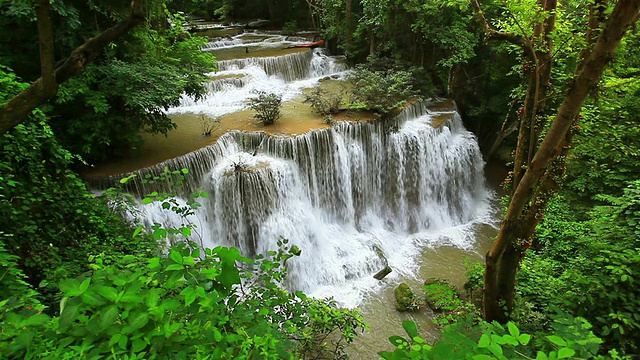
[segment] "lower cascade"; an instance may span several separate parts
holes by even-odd
[[[357,306],[367,291],[379,286],[373,275],[387,264],[394,270],[393,276],[410,276],[416,269],[421,249],[442,244],[471,249],[475,225],[492,221],[489,201],[492,194],[485,188],[482,159],[475,137],[465,129],[457,113],[450,111],[450,119],[435,129],[431,124],[433,114],[420,102],[407,108],[393,120],[394,126],[381,122],[340,123],[328,129],[312,131],[296,137],[267,135],[260,133],[230,132],[221,137],[217,143],[194,153],[139,171],[144,174],[160,171],[166,166],[172,169],[189,168],[191,181],[183,186],[208,191],[209,197],[199,199],[202,205],[189,220],[197,226],[192,239],[204,247],[235,246],[247,257],[277,249],[278,239],[285,238],[302,250],[302,255],[290,260],[287,287],[317,296],[334,296],[342,306]],[[139,205],[139,218],[147,227],[157,223],[178,228],[183,221],[178,215],[163,209],[160,204]],[[150,190],[140,186],[136,191],[143,193]]]

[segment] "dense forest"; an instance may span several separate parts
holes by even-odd
[[[196,24],[230,25],[294,35],[308,33],[324,40],[329,53],[346,57],[354,102],[329,106],[330,95],[318,91],[309,99],[329,121],[339,107],[375,113],[383,123],[420,98],[454,99],[467,129],[474,133],[485,160],[506,169],[500,227],[484,262],[469,266],[464,290],[437,281],[424,287],[444,311],[435,316],[441,335],[432,344],[420,333],[421,325],[407,320],[401,324],[405,330],[375,348],[383,359],[636,359],[640,351],[640,211],[640,37],[635,26],[640,13],[640,0],[384,0],[90,0],[17,0],[0,2],[0,288],[0,358],[59,359],[321,359],[348,358],[348,346],[367,326],[357,309],[342,309],[334,299],[317,299],[302,292],[286,290],[290,262],[308,249],[296,246],[296,239],[282,239],[264,254],[246,254],[234,247],[203,248],[194,242],[170,241],[181,235],[186,239],[198,230],[186,220],[212,195],[198,188],[185,204],[158,190],[138,200],[143,204],[153,203],[184,220],[182,227],[143,226],[130,222],[134,199],[124,191],[129,181],[187,183],[193,170],[180,167],[146,179],[123,177],[114,188],[95,194],[80,175],[89,167],[129,156],[142,146],[144,133],[167,135],[176,125],[166,112],[187,97],[199,100],[207,94],[206,82],[218,66]]]

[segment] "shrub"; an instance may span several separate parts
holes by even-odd
[[[257,113],[253,116],[264,125],[268,125],[272,124],[282,116],[280,111],[282,103],[282,96],[274,93],[259,92],[257,97],[252,98],[247,101],[250,108]]]
[[[218,117],[211,117],[204,115],[200,115],[199,118],[200,118],[200,122],[202,133],[202,135],[207,136],[209,136],[220,127],[220,118]]]
[[[316,112],[324,117],[338,113],[341,109],[344,92],[342,91],[336,93],[330,92],[319,87],[316,87],[306,93],[304,102],[309,104]]]
[[[384,115],[387,115],[402,108],[409,100],[417,96],[417,92],[413,89],[413,76],[411,72],[412,71],[394,68],[390,69],[372,69],[364,65],[358,65],[348,78],[354,85],[352,93],[352,98],[353,102],[357,107],[380,112]]]

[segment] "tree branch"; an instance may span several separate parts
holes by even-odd
[[[488,40],[500,40],[509,42],[522,48],[526,55],[530,58],[534,56],[534,52],[530,42],[524,37],[516,34],[499,31],[494,28],[486,19],[480,6],[477,0],[470,0],[471,5],[476,13],[479,20]]]
[[[27,88],[18,94],[0,109],[0,136],[22,122],[30,115],[32,111],[57,94],[57,85],[66,81],[83,70],[106,46],[145,20],[143,8],[144,0],[132,0],[128,17],[97,36],[88,40],[74,50],[64,62],[55,69],[55,91],[51,91],[50,85],[44,84],[50,81],[45,73]],[[40,16],[38,22],[40,27]]]

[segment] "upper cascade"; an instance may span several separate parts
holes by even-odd
[[[325,49],[318,48],[311,50],[295,49],[278,56],[251,57],[218,61],[218,72],[210,74],[213,79],[206,85],[209,91],[204,98],[198,100],[185,96],[181,100],[180,106],[169,109],[169,114],[187,113],[207,114],[213,116],[219,116],[238,111],[246,107],[246,101],[258,92],[274,92],[282,95],[285,101],[293,99],[300,94],[302,88],[310,86],[320,78],[326,76],[340,74],[346,71],[346,66],[339,58],[328,56]]]

